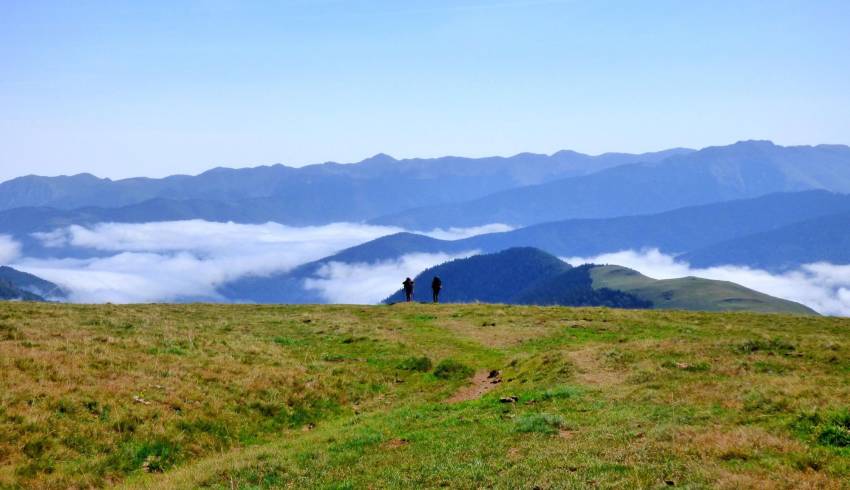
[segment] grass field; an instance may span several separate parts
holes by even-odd
[[[587,488],[850,488],[850,319],[750,314],[462,305],[326,306],[244,306],[222,305],[78,306],[51,304],[0,303],[0,488],[82,488],[118,485],[133,488]]]

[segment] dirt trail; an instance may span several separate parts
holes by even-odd
[[[482,370],[477,372],[472,379],[470,384],[462,387],[450,397],[445,400],[446,403],[458,403],[479,398],[495,388],[501,383],[501,376],[499,371]]]

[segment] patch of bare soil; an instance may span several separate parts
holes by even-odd
[[[572,351],[567,354],[569,358],[576,367],[576,378],[581,382],[588,385],[598,385],[605,386],[617,384],[623,381],[624,377],[623,373],[612,370],[603,365],[599,358],[600,353],[598,348],[591,348],[577,351]]]
[[[470,384],[462,387],[444,402],[448,403],[457,403],[470,400],[477,399],[495,388],[501,381],[501,372],[496,370],[491,371],[483,370],[476,373],[472,379]]]
[[[386,446],[385,447],[393,449],[393,448],[397,448],[405,446],[409,444],[409,441],[405,439],[394,439],[387,441],[384,445]]]

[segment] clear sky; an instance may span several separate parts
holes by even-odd
[[[565,148],[586,152],[656,150],[676,146],[700,147],[746,139],[771,139],[781,144],[850,143],[850,2],[844,0],[756,1],[455,0],[357,1],[328,0],[86,1],[1,0],[0,5],[0,180],[31,173],[51,175],[87,172],[109,177],[195,173],[219,165],[239,167],[280,162],[292,165],[328,161],[353,162],[382,151],[398,157],[453,155],[483,156],[528,151],[549,153]]]

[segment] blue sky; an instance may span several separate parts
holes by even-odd
[[[196,173],[217,165],[240,167],[279,162],[294,165],[326,161],[353,162],[382,151],[398,157],[453,155],[481,156],[529,151],[550,153],[565,148],[592,153],[608,151],[647,151],[676,146],[700,147],[756,138],[784,144],[850,143],[850,1],[535,1],[531,0],[381,1],[294,0],[273,2],[209,1],[72,1],[4,0],[0,4],[0,180],[31,173],[51,175],[87,172],[110,177]]]

